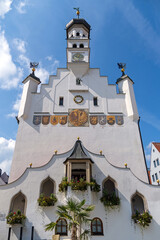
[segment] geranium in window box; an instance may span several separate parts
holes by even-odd
[[[70,181],[69,186],[71,186],[71,189],[74,190],[78,190],[83,191],[87,190],[87,186],[90,184],[87,182],[82,178],[79,179],[81,180],[73,180],[75,179],[71,180],[71,183]]]
[[[91,182],[89,184],[91,188],[91,191],[95,192],[99,192],[101,190],[100,186],[96,181],[95,179],[91,179]]]
[[[6,220],[7,218],[7,224],[13,225],[16,224],[21,224],[24,222],[22,221],[26,219],[26,216],[24,214],[23,215],[19,209],[17,212],[11,212],[7,215]]]
[[[145,212],[141,213],[137,211],[136,212],[136,213],[132,215],[132,219],[133,219],[136,224],[137,222],[140,226],[144,227],[149,226],[150,222],[151,224],[152,216],[147,212],[149,211],[143,211]]]
[[[69,184],[68,179],[67,181],[67,177],[64,177],[59,185],[59,191],[62,192],[66,191]]]
[[[57,200],[56,196],[52,193],[48,198],[48,196],[44,196],[43,192],[38,199],[37,202],[38,200],[39,206],[54,206],[54,205],[57,201]]]

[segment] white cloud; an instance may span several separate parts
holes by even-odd
[[[5,35],[4,31],[1,31],[0,34],[0,63],[1,61],[0,68],[0,88],[5,89],[7,89],[16,88],[18,84],[22,77],[23,73],[22,69],[17,67],[14,63],[11,55],[9,45],[5,37]]]
[[[26,52],[26,42],[20,39],[16,38],[14,40],[13,38],[13,43],[15,47],[19,52],[24,53]]]
[[[11,139],[9,139],[9,140],[2,137],[0,137],[0,167],[1,169],[9,174],[12,158],[15,145],[15,140]]]
[[[52,56],[48,56],[45,58],[49,61],[52,61]]]
[[[7,115],[8,118],[15,118],[18,114],[18,113],[20,106],[21,99],[22,93],[20,95],[19,93],[15,102],[14,101],[12,108],[13,112],[8,114]]]
[[[5,14],[11,10],[11,8],[12,0],[0,0],[0,17],[4,18]]]
[[[41,67],[42,68],[37,68],[35,75],[36,75],[39,79],[40,77],[41,83],[46,83],[49,78],[49,72],[45,69]]]
[[[26,12],[26,8],[25,10],[26,5],[26,1],[21,1],[17,4],[19,5],[16,5],[16,7],[17,11],[21,14],[25,14]]]
[[[51,69],[52,73],[55,73],[56,71],[59,66],[59,61],[58,60],[54,60],[53,64],[51,65]]]

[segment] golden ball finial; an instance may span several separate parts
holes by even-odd
[[[159,178],[157,181],[157,182],[159,186],[159,181],[160,183]]]
[[[100,155],[102,155],[102,149],[100,152]]]
[[[32,167],[32,163],[30,163],[30,169]]]
[[[80,137],[77,137],[77,140],[80,140]]]
[[[59,151],[55,150],[55,154],[57,154],[57,152]]]
[[[127,163],[126,163],[124,165],[127,169]]]

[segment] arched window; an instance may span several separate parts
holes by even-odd
[[[103,189],[103,190],[107,191],[108,194],[112,194],[115,193],[115,186],[114,182],[110,179],[108,179],[104,182]]]
[[[42,192],[44,196],[49,197],[53,192],[54,194],[54,181],[50,178],[49,177],[43,181],[41,185],[41,189],[40,192],[42,195]]]
[[[94,235],[103,235],[103,224],[101,220],[102,219],[96,218],[94,218],[91,223],[91,234]]]
[[[19,193],[15,195],[12,199],[11,203],[10,212],[17,212],[19,209],[23,215],[25,211],[26,199],[25,195],[23,195],[20,191]]]
[[[63,235],[67,235],[67,221],[65,219],[61,218],[57,220],[56,229],[56,234]]]
[[[72,47],[74,48],[77,48],[77,45],[75,44],[74,43]]]
[[[78,32],[77,31],[76,36],[79,36],[81,34]]]
[[[144,203],[142,195],[141,197],[140,194],[137,193],[133,195],[131,199],[132,211],[133,215],[134,214],[138,211],[139,213],[143,213],[145,209],[144,207]]]
[[[79,46],[80,48],[84,48],[84,44],[81,43]]]

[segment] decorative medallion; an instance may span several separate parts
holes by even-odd
[[[50,123],[53,125],[57,125],[58,123],[58,116],[56,115],[54,115],[50,117]]]
[[[61,125],[65,125],[67,122],[67,116],[65,115],[61,116],[59,116],[59,122]]]
[[[35,125],[39,125],[41,122],[41,116],[34,115],[33,118],[33,124]]]
[[[114,125],[115,123],[115,116],[107,116],[107,123],[110,125]]]
[[[50,116],[42,116],[42,124],[44,125],[48,125],[49,124]]]
[[[97,116],[93,115],[95,116],[90,116],[90,122],[92,125],[96,125],[98,122],[98,116]]]
[[[76,53],[72,55],[72,60],[76,62],[81,61],[85,60],[84,59],[84,55],[80,53]]]
[[[123,125],[124,123],[124,121],[123,116],[118,116],[114,117],[116,118],[116,123],[119,125]]]
[[[100,115],[98,116],[99,122],[100,125],[105,125],[106,123],[106,115]]]
[[[78,95],[77,94],[74,98],[75,103],[79,104],[83,102],[83,100],[84,100],[82,96]]]
[[[83,126],[89,126],[88,119],[88,110],[86,109],[70,109],[69,112],[69,126],[76,126],[74,127]]]

